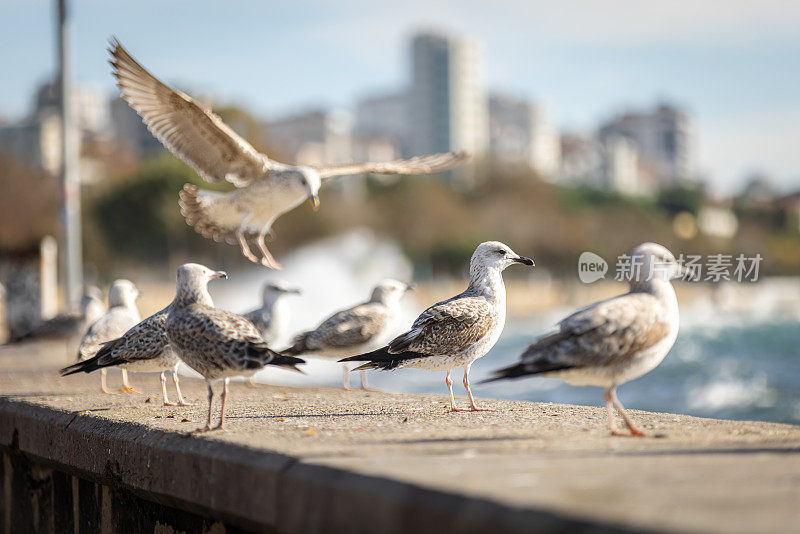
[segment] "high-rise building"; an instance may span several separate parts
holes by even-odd
[[[555,179],[558,175],[561,150],[558,132],[547,119],[545,111],[541,105],[529,100],[498,95],[492,95],[489,100],[489,122],[490,150],[493,156],[504,162],[525,163],[544,179]]]
[[[454,38],[431,33],[423,33],[415,36],[412,41],[412,82],[410,92],[411,107],[409,113],[411,121],[409,132],[409,152],[414,155],[455,150],[466,150],[475,155],[483,154],[488,146],[487,101],[483,92],[478,67],[477,47],[470,41],[462,38]]]
[[[288,163],[312,165],[321,165],[351,162],[353,158],[352,118],[349,113],[342,111],[311,111],[270,121],[264,125],[265,135],[276,152],[276,157],[282,158]]]
[[[35,92],[31,111],[26,118],[15,124],[7,124],[0,126],[0,151],[8,155],[53,174],[58,174],[61,164],[61,121],[58,107],[59,101],[56,83],[43,83]],[[72,112],[79,135],[77,139],[81,152],[79,164],[79,175],[82,182],[94,182],[103,174],[102,164],[86,149],[108,139],[110,122],[107,102],[100,92],[84,87],[77,87],[73,90],[71,101]]]
[[[355,125],[353,135],[353,156],[356,161],[363,161],[390,160],[409,155],[409,99],[408,90],[391,93],[364,97],[357,101],[355,108]]]
[[[643,113],[627,113],[615,118],[600,128],[598,136],[601,140],[607,137],[625,137],[635,144],[640,156],[653,171],[659,187],[669,187],[690,181],[693,177],[691,146],[691,119],[687,113],[669,105],[661,104],[651,111]]]

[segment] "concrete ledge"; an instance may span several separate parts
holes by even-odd
[[[428,489],[383,478],[362,475],[331,467],[308,464],[290,456],[150,429],[143,425],[108,421],[90,414],[59,411],[18,400],[0,397],[0,445],[8,454],[24,456],[33,465],[39,465],[104,486],[128,490],[146,500],[186,511],[246,530],[260,531],[274,529],[283,532],[379,531],[384,532],[482,532],[492,531],[551,532],[567,529],[571,532],[626,532],[630,530],[563,517],[544,511],[516,509],[488,501]]]
[[[663,439],[616,438],[607,435],[602,408],[484,400],[497,412],[447,414],[444,396],[351,392],[322,388],[232,386],[228,433],[189,435],[204,419],[205,406],[182,408],[160,406],[158,380],[152,375],[134,375],[134,382],[146,395],[98,395],[96,376],[61,379],[54,374],[61,362],[36,362],[20,351],[17,357],[0,354],[0,450],[3,454],[2,525],[6,532],[23,531],[58,532],[174,531],[385,532],[704,532],[790,532],[800,526],[800,428],[790,425],[724,421],[633,411],[634,418],[647,429],[668,435]],[[205,388],[200,381],[186,380],[186,398],[202,403]]]

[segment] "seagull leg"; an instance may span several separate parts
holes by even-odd
[[[241,252],[244,257],[254,263],[259,263],[258,258],[253,254],[248,245],[244,235],[244,227],[240,226],[237,231],[236,234],[237,239],[240,246]]]
[[[463,383],[467,393],[470,404],[470,411],[495,411],[494,409],[488,408],[478,408],[476,404],[470,388],[469,373],[471,365],[467,365],[464,369]]]
[[[250,376],[245,382],[245,383],[248,387],[255,388],[259,388],[259,383],[255,382],[253,376]]]
[[[123,384],[122,391],[126,393],[135,394],[140,393],[129,383],[128,378],[128,374],[126,369],[122,369],[122,380]]]
[[[361,369],[360,373],[361,377],[361,389],[364,391],[370,391],[374,392],[379,391],[378,389],[368,387],[366,371]]]
[[[617,397],[616,392],[616,386],[609,388],[609,395],[613,405],[622,417],[625,424],[628,428],[631,435],[639,437],[648,437],[651,435],[636,427],[626,412],[624,407]]]
[[[348,366],[348,364],[344,363],[343,366],[343,380],[342,385],[343,389],[347,391],[351,391],[353,388],[350,386],[349,381],[349,374],[350,370]]]
[[[176,404],[169,402],[166,386],[166,380],[164,371],[162,371],[159,377],[162,390],[163,404],[165,406],[173,406]]]
[[[107,388],[107,370],[105,369],[101,369],[100,380],[101,378],[101,390],[103,393],[110,394],[114,394],[114,392]]]
[[[619,431],[616,426],[615,419],[614,409],[613,405],[613,401],[610,393],[613,388],[608,388],[604,390],[603,396],[606,408],[607,414],[607,419],[610,431],[612,435],[617,436],[623,436],[628,434]]]
[[[448,390],[450,403],[450,411],[452,412],[465,411],[462,409],[456,407],[454,399],[453,386],[452,388],[453,382],[451,376],[451,372],[449,369],[446,373],[446,377],[445,379]]]
[[[270,231],[270,227],[265,227],[258,235],[256,241],[259,248],[262,254],[261,264],[269,268],[277,270],[283,269],[282,268],[281,264],[276,261],[269,251],[266,245],[266,236]]]
[[[177,370],[177,365],[172,371],[172,378],[174,383],[178,398],[178,406],[194,406],[197,404],[186,402],[183,397],[179,386],[179,382]]]
[[[223,430],[225,429],[224,425],[226,400],[228,392],[228,388],[229,378],[225,378],[223,384],[223,390],[221,396],[221,408],[220,419],[218,425],[212,429],[214,430]]]
[[[212,412],[213,400],[213,390],[211,384],[211,382],[207,380],[208,396],[208,409],[207,422],[205,426],[197,429],[195,433],[206,432],[212,430],[211,423]]]

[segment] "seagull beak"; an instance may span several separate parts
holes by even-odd
[[[407,284],[406,287],[406,291],[412,291],[416,290],[417,286],[414,284]]]
[[[319,205],[320,203],[318,195],[314,194],[313,195],[309,195],[309,200],[311,204],[313,210],[316,211],[319,209]]]
[[[302,290],[298,288],[290,288],[285,291],[286,293],[295,294],[299,295],[302,294]]]
[[[520,256],[518,257],[513,259],[514,262],[530,266],[535,266],[535,264],[533,260],[529,258]]]
[[[221,278],[228,279],[228,274],[224,271],[216,271],[213,275],[212,279],[213,278]]]

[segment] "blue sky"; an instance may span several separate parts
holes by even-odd
[[[470,36],[480,44],[484,82],[488,88],[543,100],[559,128],[586,132],[617,111],[650,106],[662,98],[683,106],[694,113],[698,170],[723,192],[739,187],[748,171],[765,171],[783,189],[800,189],[800,51],[800,3],[795,1],[681,0],[659,3],[624,0],[548,2],[510,0],[406,1],[319,0],[278,2],[225,0],[107,2],[94,0],[73,0],[75,69],[78,81],[113,93],[105,52],[106,41],[113,33],[146,66],[166,81],[198,89],[224,102],[241,104],[266,117],[315,105],[349,106],[359,95],[399,88],[407,78],[407,41],[415,30],[432,28]],[[0,88],[0,117],[13,120],[27,112],[33,89],[54,70],[53,2],[38,0],[0,0],[0,60],[5,76]]]

